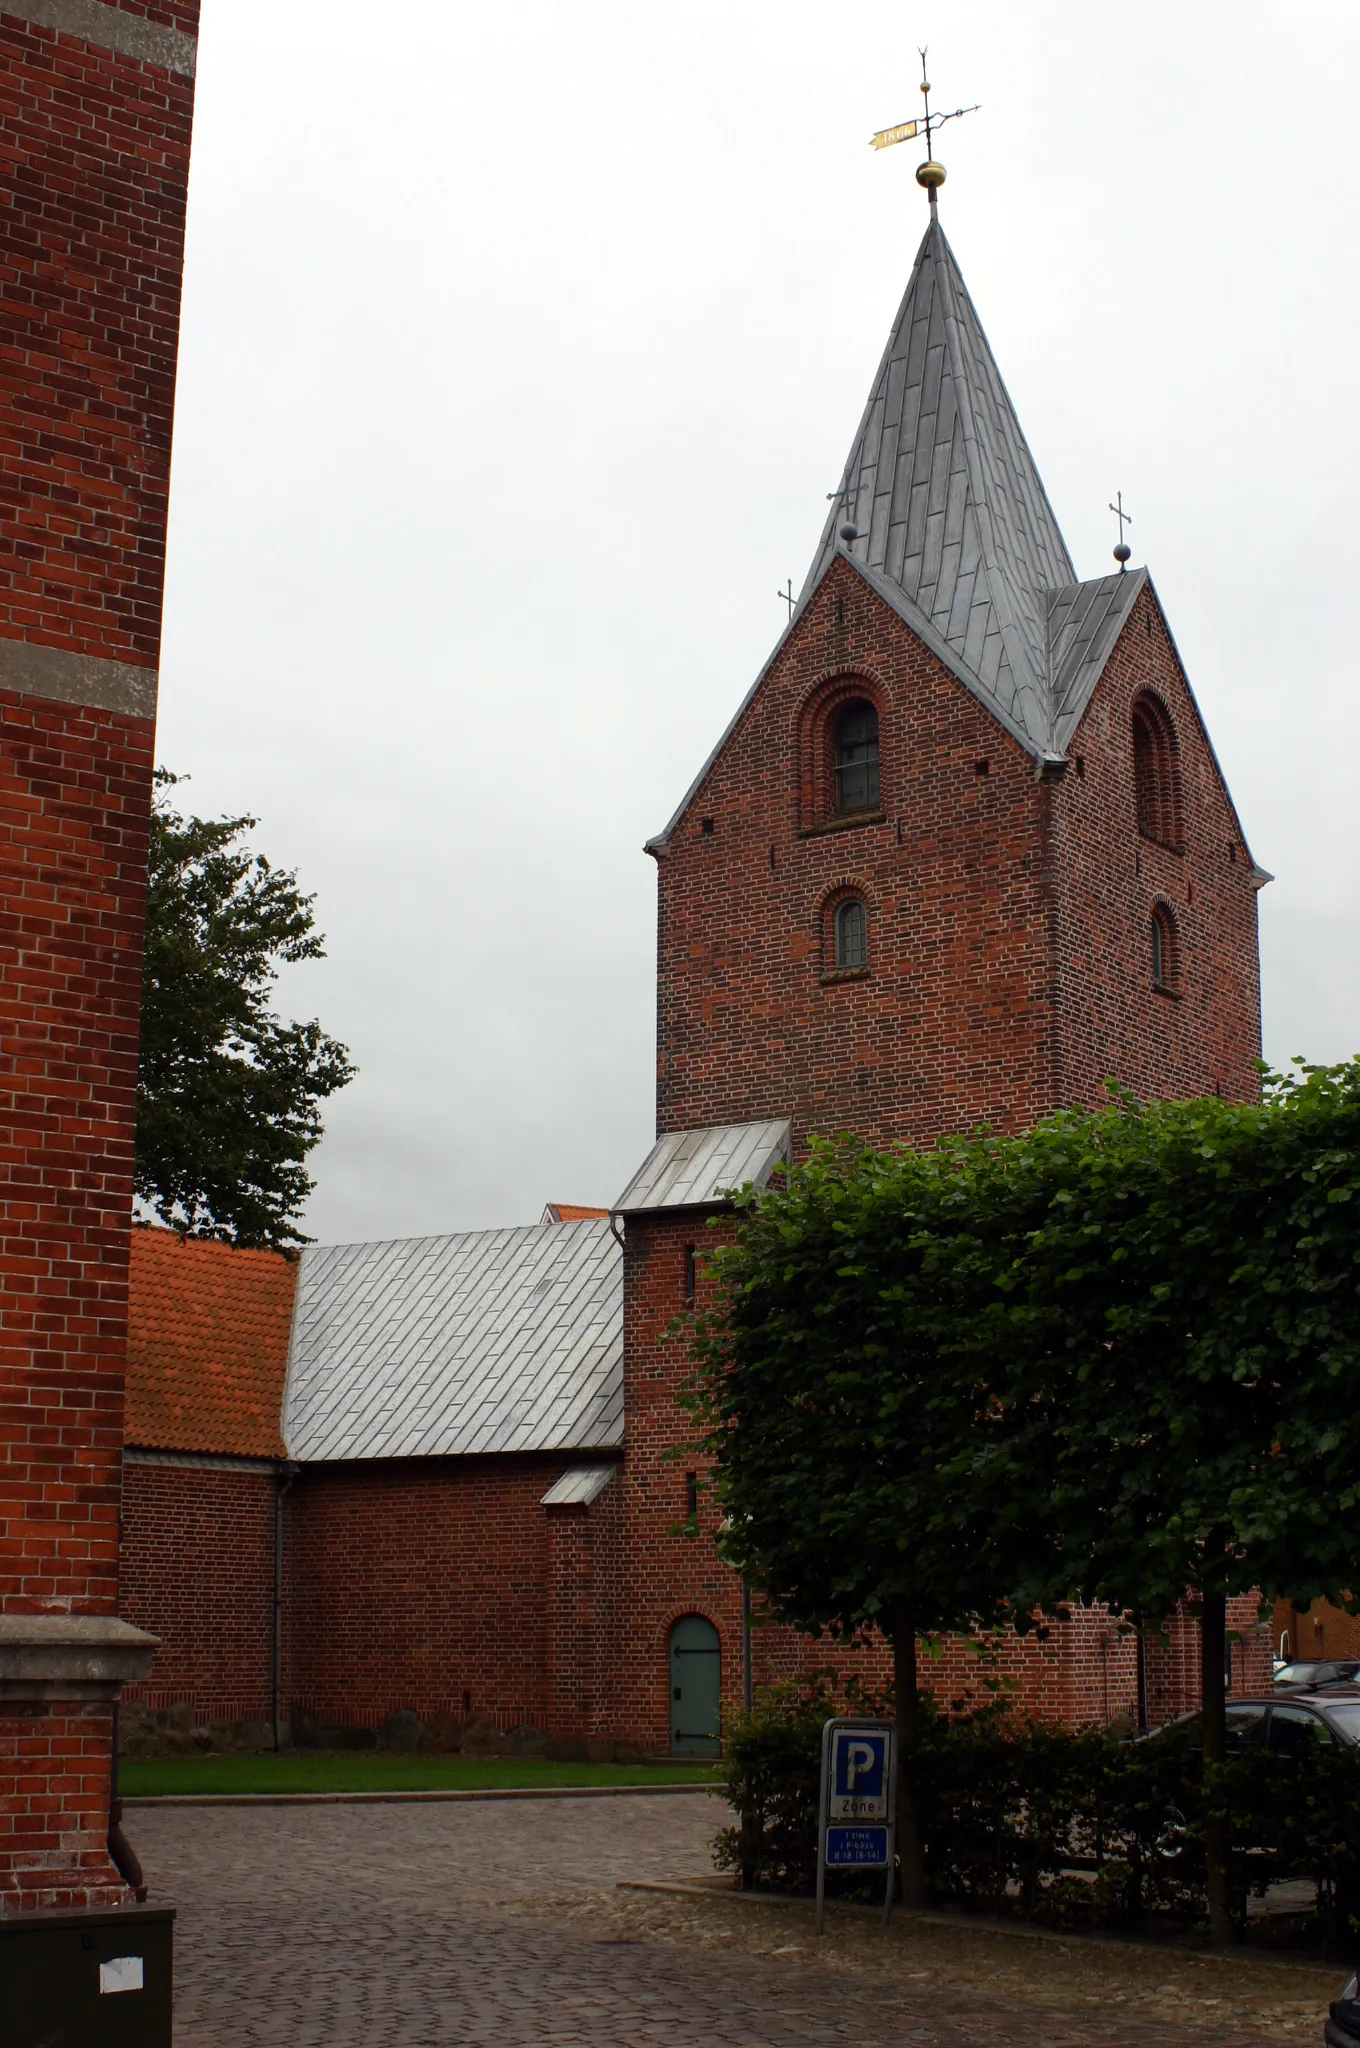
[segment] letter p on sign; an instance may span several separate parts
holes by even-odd
[[[877,1762],[874,1745],[866,1741],[850,1741],[847,1746],[846,1765],[846,1791],[853,1794],[858,1788],[860,1778],[871,1774]]]

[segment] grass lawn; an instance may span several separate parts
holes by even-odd
[[[125,1797],[195,1794],[413,1791],[704,1783],[716,1781],[722,1766],[678,1761],[637,1765],[555,1763],[537,1759],[488,1759],[371,1753],[290,1752],[122,1761],[119,1767],[119,1791]]]

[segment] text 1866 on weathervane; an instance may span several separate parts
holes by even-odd
[[[883,1923],[891,1918],[894,1887],[895,1855],[894,1799],[897,1756],[897,1729],[892,1722],[833,1717],[824,1723],[819,1811],[816,1910],[816,1932],[823,1930],[826,1869],[887,1869]]]

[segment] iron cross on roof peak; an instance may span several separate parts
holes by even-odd
[[[1125,541],[1124,528],[1132,524],[1132,518],[1122,507],[1122,490],[1117,492],[1117,502],[1111,502],[1109,508],[1116,516],[1119,522],[1119,535],[1118,542],[1113,551],[1114,559],[1118,562],[1121,573],[1126,572],[1132,550]]]
[[[924,97],[925,111],[923,120],[908,121],[878,132],[872,137],[870,147],[883,149],[924,134],[926,145],[926,161],[917,167],[916,180],[927,193],[932,212],[936,206],[938,189],[946,180],[945,166],[935,160],[932,147],[934,131],[950,120],[978,110],[978,105],[961,107],[944,114],[931,113],[929,94],[931,90],[926,67],[927,50],[923,48],[919,52],[922,63],[922,80],[920,89]]]

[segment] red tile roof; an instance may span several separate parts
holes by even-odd
[[[554,1221],[563,1223],[604,1218],[610,1213],[607,1208],[586,1206],[563,1203],[547,1203],[542,1221]]]
[[[181,1237],[168,1229],[138,1226],[132,1232],[129,1347],[124,1441],[137,1447],[260,1457],[284,1457],[280,1414],[298,1264],[276,1253]]]

